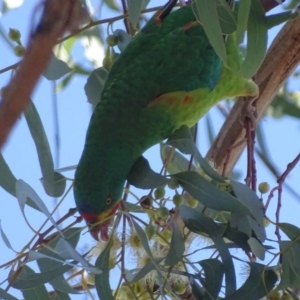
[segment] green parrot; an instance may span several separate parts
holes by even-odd
[[[240,58],[234,36],[228,36],[226,43],[228,59],[226,67],[212,47],[201,24],[197,21],[190,4],[173,11],[172,10],[177,1],[172,0],[149,20],[142,30],[136,35],[114,63],[106,80],[99,103],[94,110],[88,129],[84,149],[75,173],[74,186],[74,196],[78,211],[87,223],[91,234],[96,240],[108,240],[109,218],[114,215],[119,206],[125,181],[133,165],[147,149],[165,139],[183,125],[192,126],[214,105],[223,99],[239,96],[252,96],[258,94],[258,87],[253,81],[242,77],[238,72]]]

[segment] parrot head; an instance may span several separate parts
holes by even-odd
[[[106,241],[109,239],[108,233],[108,229],[109,227],[112,223],[113,217],[115,213],[119,207],[120,203],[119,199],[112,207],[102,212],[98,213],[86,213],[82,212],[80,213],[83,219],[85,220],[90,232],[91,236],[97,241],[99,241],[99,236],[101,240]],[[107,206],[112,201],[110,197],[107,197],[106,200]]]
[[[92,236],[97,242],[100,239],[105,241],[108,240],[108,229],[114,219],[114,215],[120,206],[124,183],[124,180],[117,183],[117,181],[110,180],[109,176],[102,177],[100,181],[95,182],[94,178],[90,178],[90,180],[82,180],[80,177],[80,173],[76,172],[74,184],[74,196],[78,212],[86,222]]]

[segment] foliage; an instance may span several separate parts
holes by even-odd
[[[265,196],[256,194],[256,173],[247,175],[245,183],[237,182],[234,171],[230,179],[218,173],[207,160],[203,158],[196,146],[196,130],[183,127],[178,130],[165,142],[159,145],[163,168],[159,175],[151,169],[151,164],[143,157],[136,163],[128,178],[122,210],[118,212],[110,232],[110,240],[93,245],[89,244],[84,252],[78,247],[81,234],[86,231],[86,227],[77,227],[82,218],[71,218],[77,211],[71,209],[56,221],[53,215],[72,188],[63,172],[71,170],[77,166],[56,169],[46,130],[35,106],[32,101],[24,113],[37,153],[37,159],[41,168],[43,188],[49,197],[61,198],[54,210],[50,212],[45,200],[40,198],[37,192],[23,180],[17,180],[4,156],[0,154],[0,186],[8,193],[17,198],[22,214],[35,236],[21,251],[17,251],[14,259],[3,264],[0,268],[9,268],[9,273],[0,290],[0,299],[14,299],[14,289],[21,291],[24,299],[70,299],[80,292],[84,292],[94,300],[98,294],[99,299],[158,299],[160,295],[168,299],[240,299],[255,300],[269,295],[269,299],[298,299],[293,289],[300,289],[300,265],[298,257],[300,249],[300,229],[294,224],[279,222],[283,185],[287,176],[297,164],[300,156],[295,157],[282,175],[278,174],[270,158],[270,151],[262,131],[262,124],[258,125],[257,136],[258,148],[254,151],[248,148],[248,160],[244,167],[244,174],[258,155],[267,169],[278,178],[278,185],[269,190],[269,183],[263,182],[258,188]],[[100,7],[114,11],[115,17],[97,20],[91,19],[80,31],[80,35],[71,34],[63,38],[43,75],[48,80],[57,82],[56,93],[73,86],[76,76],[87,76],[87,82],[84,88],[89,103],[95,106],[101,99],[101,92],[111,66],[144,22],[139,14],[156,11],[158,7],[152,8],[152,0],[123,1],[103,0]],[[247,34],[246,52],[240,72],[245,76],[252,77],[263,62],[267,49],[268,29],[298,16],[291,8],[300,2],[294,1],[285,13],[266,15],[260,0],[240,0],[232,11],[225,0],[197,0],[193,1],[195,14],[202,23],[213,47],[226,64],[226,56],[223,35],[236,32],[240,44]],[[288,116],[300,119],[299,96],[296,92],[288,92],[285,85],[265,113],[273,118]],[[92,60],[94,71],[71,55],[77,42],[84,38],[98,40],[106,49],[102,67]],[[29,215],[24,212],[27,204],[43,215],[52,224],[47,227],[32,228]],[[17,29],[10,29],[9,34],[1,33],[19,57],[22,37]],[[268,215],[268,205],[278,192],[278,203],[274,218]],[[1,236],[4,244],[13,251],[12,243],[15,237],[6,235],[4,229],[0,228]],[[128,16],[125,30],[114,28],[114,22]],[[214,139],[212,120],[206,118],[209,138]],[[150,190],[141,198],[141,191],[130,188],[130,184],[140,189]],[[126,1],[129,9],[126,16],[120,8]],[[10,10],[9,1],[5,1],[2,14]],[[270,230],[275,231],[277,240],[268,239]],[[244,269],[245,278],[240,279],[238,268]],[[2,72],[16,69],[18,65],[13,65]],[[244,254],[237,258],[236,252]],[[106,32],[97,28],[99,24]],[[248,131],[246,138],[252,139]],[[272,229],[265,230],[269,224]],[[63,224],[67,220],[70,225]]]

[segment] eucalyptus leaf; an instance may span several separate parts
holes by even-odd
[[[132,37],[125,31],[121,29],[117,29],[112,33],[118,37],[118,43],[117,45],[120,51],[122,52],[131,41]]]
[[[66,171],[76,170],[77,166],[78,165],[73,165],[65,167],[64,167],[56,169],[55,168],[55,172],[68,172]]]
[[[130,172],[127,177],[128,182],[138,188],[143,189],[150,189],[158,187],[167,184],[167,178],[153,171],[150,166],[148,160],[141,156],[134,164]]]
[[[139,21],[140,17],[140,12],[141,12],[144,0],[127,0],[128,7],[128,11],[129,19],[134,28],[137,28],[137,25]]]
[[[210,177],[215,180],[219,182],[224,182],[225,178],[219,174],[212,167],[202,156],[195,145],[190,130],[187,126],[183,125],[179,129],[175,130],[169,138],[167,142],[167,144],[168,144],[176,148],[181,152],[185,154],[195,155],[194,156],[195,158],[200,165],[204,172]]]
[[[249,235],[246,234],[236,229],[229,226],[227,225],[229,224],[220,224],[218,225],[221,229],[222,228],[223,233],[223,237],[235,243],[235,247],[239,247],[244,251],[249,252],[252,250],[251,249],[248,243]]]
[[[300,228],[292,224],[288,223],[278,223],[278,227],[292,240],[293,240],[299,237],[300,235]]]
[[[267,16],[266,15],[266,20],[268,29],[270,29],[283,23],[289,20],[291,20],[297,18],[299,15],[298,11],[293,12],[291,11],[286,11],[284,12],[283,12]]]
[[[203,204],[203,205],[216,210],[221,211],[235,212],[247,215],[251,215],[251,212],[247,206],[242,202],[235,198],[227,192],[220,189],[211,183],[196,172],[187,171],[173,175],[172,177],[178,180],[181,186],[194,198]]]
[[[290,241],[279,241],[280,249],[282,253],[281,258],[282,267],[282,271],[279,286],[278,284],[278,289],[283,289],[288,287],[293,288],[300,288],[300,263],[299,259],[300,251],[300,242],[295,243]]]
[[[4,289],[0,288],[0,299],[5,300],[19,300],[13,296],[5,291]]]
[[[196,17],[201,22],[209,40],[211,44],[215,51],[222,60],[225,65],[227,64],[227,60],[226,49],[223,36],[218,14],[217,7],[217,0],[196,0],[192,2],[192,6]]]
[[[252,262],[248,263],[250,270],[249,276],[242,286],[236,291],[230,295],[222,299],[225,300],[235,300],[240,299],[247,300],[260,299],[265,296],[273,289],[278,278],[276,274],[273,270],[267,269],[264,265],[257,263]]]
[[[148,239],[145,233],[145,232],[133,218],[132,220],[132,224],[142,244],[145,251],[153,263],[156,264],[150,248]]]
[[[225,279],[225,283],[226,289],[225,295],[228,296],[233,293],[236,289],[236,280],[232,258],[226,245],[223,239],[221,230],[214,221],[207,217],[199,213],[193,209],[183,205],[179,207],[179,212],[186,226],[192,231],[201,234],[206,233],[213,241],[217,250],[218,250],[224,266]]]
[[[126,276],[127,280],[131,283],[134,283],[139,281],[145,277],[148,273],[157,268],[155,267],[160,264],[164,258],[164,257],[161,258],[154,258],[154,262],[150,260],[149,262],[140,269],[133,272],[132,271],[128,271],[126,272]]]
[[[72,300],[71,297],[67,294],[69,293],[65,293],[59,290],[55,290],[55,293],[51,299],[52,300]]]
[[[236,17],[235,15],[226,1],[220,0],[219,0],[217,6],[217,13],[218,13],[221,30],[223,34],[231,34],[235,32],[237,28],[237,22]]]
[[[40,299],[47,300],[54,300],[49,297],[49,294],[45,286],[44,285],[40,285],[40,286],[30,289],[22,290],[22,293],[25,300],[42,300]]]
[[[224,274],[224,267],[221,261],[220,260],[211,258],[213,259],[208,259],[200,261],[199,263],[202,267],[204,272],[205,278],[206,279],[202,280],[201,276],[198,276],[199,281],[202,283],[205,288],[205,294],[204,299],[216,299],[220,292],[222,285],[222,281]]]
[[[204,298],[205,291],[204,288],[201,287],[196,281],[197,280],[192,279],[191,281],[192,293],[195,298],[195,299],[199,300],[203,300]]]
[[[61,174],[57,172],[53,172],[53,178],[49,181],[45,178],[41,178],[41,181],[43,185],[45,190],[49,196],[54,197],[58,197],[62,196],[66,188],[66,177]]]
[[[196,168],[194,164],[190,164],[189,160],[177,151],[176,152],[175,148],[164,143],[160,143],[160,152],[162,160],[167,171],[170,175],[171,175],[184,171],[188,170],[190,166],[190,171],[196,171]]]
[[[244,184],[241,183],[233,180],[231,180],[231,185],[233,189],[234,193],[239,201],[243,203],[249,210],[251,213],[251,217],[255,220],[256,224],[253,223],[253,220],[249,220],[252,229],[261,242],[265,241],[266,236],[263,218],[264,218],[264,209],[263,205],[261,201],[255,193],[254,191]]]
[[[247,0],[241,0],[238,2],[237,9],[238,7],[237,20],[237,31],[236,35],[237,45],[241,44],[244,40],[244,36],[247,29],[248,24],[248,20],[251,6],[251,1]]]
[[[7,247],[8,248],[12,250],[13,250],[13,249],[9,240],[7,236],[4,232],[1,225],[1,218],[0,220],[0,234],[2,238],[3,241]]]
[[[54,172],[54,166],[53,159],[50,147],[44,127],[38,112],[33,102],[31,101],[24,113],[26,121],[32,137],[34,141],[36,148],[43,177],[43,181],[45,190],[47,194],[51,196],[58,197],[62,195],[64,191],[66,186],[66,182],[64,177],[60,174]]]
[[[2,154],[0,152],[0,186],[7,192],[13,196],[16,197],[15,189],[15,185],[17,181],[16,177],[13,174],[11,170],[5,160]],[[31,200],[33,199],[28,198],[26,204],[37,210],[39,210],[39,209],[36,204]]]
[[[240,70],[240,74],[246,78],[250,78],[256,73],[260,66],[265,56],[267,46],[268,28],[264,10],[259,0],[251,0],[251,4],[247,28],[247,47],[245,60],[243,62]]]
[[[69,271],[73,268],[73,266],[67,265],[62,265],[59,267],[51,270],[51,271],[40,273],[30,272],[32,271],[29,267],[25,265],[22,269],[17,278],[11,284],[14,288],[23,290],[35,288],[44,284]]]
[[[59,79],[70,72],[71,72],[72,69],[63,61],[59,59],[53,54],[52,55],[48,64],[43,74],[44,77],[49,80],[57,80]]]
[[[115,0],[103,0],[104,3],[111,9],[115,11],[119,12],[118,6],[116,4]]]
[[[91,273],[98,274],[102,273],[101,269],[95,268],[87,261],[83,258],[81,254],[79,254],[77,250],[72,247],[71,245],[66,239],[60,238],[57,243],[56,247],[55,248],[57,254],[66,259],[72,259],[80,263],[84,269],[88,269]]]
[[[165,265],[170,266],[172,266],[176,264],[181,260],[185,250],[185,242],[180,229],[178,225],[175,220],[173,220],[172,225],[172,236],[170,244],[170,248],[168,253],[166,256],[165,261]]]
[[[88,102],[94,105],[97,105],[100,101],[103,88],[108,75],[107,71],[103,66],[92,71],[88,78],[86,83],[84,87],[85,93],[88,99]]]
[[[43,212],[62,236],[64,236],[63,234],[56,223],[54,219],[47,208],[42,200],[38,195],[33,189],[32,187],[22,180],[17,180],[16,185],[16,196],[18,200],[22,213],[24,214],[24,207],[26,203],[28,198],[31,198],[33,202],[34,202],[41,212]]]
[[[248,243],[250,247],[253,254],[261,260],[263,261],[265,258],[265,254],[266,250],[262,244],[256,239],[252,237],[250,237],[248,241]]]
[[[98,296],[100,300],[114,300],[114,296],[112,295],[112,291],[110,286],[109,277],[109,264],[110,250],[112,246],[112,240],[110,240],[107,244],[105,248],[101,253],[97,259],[95,265],[98,268],[102,270],[102,274],[96,274],[95,277],[95,285]]]

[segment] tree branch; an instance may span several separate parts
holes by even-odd
[[[260,95],[255,102],[257,117],[257,122],[261,119],[266,108],[270,104],[282,85],[292,73],[300,62],[300,19],[299,17],[294,20],[287,22],[274,40],[268,51],[265,59],[255,77],[255,81],[259,85]],[[226,170],[224,175],[228,175],[232,170],[246,145],[244,125],[241,122],[247,114],[249,110],[249,101],[239,98],[233,107],[214,142],[207,154],[206,158],[214,162],[216,169],[222,172],[225,160],[226,162]],[[231,156],[226,160],[228,150]],[[235,145],[239,146],[233,147]]]
[[[67,31],[75,31],[86,16],[85,12],[78,0],[67,0],[63,1],[55,0],[46,0],[44,3],[44,9],[41,20],[32,36],[25,54],[14,76],[9,84],[3,91],[3,98],[0,104],[0,149],[6,140],[9,133],[17,120],[29,103],[31,94],[40,76],[45,69],[52,54],[52,48],[56,45],[59,38]]]

